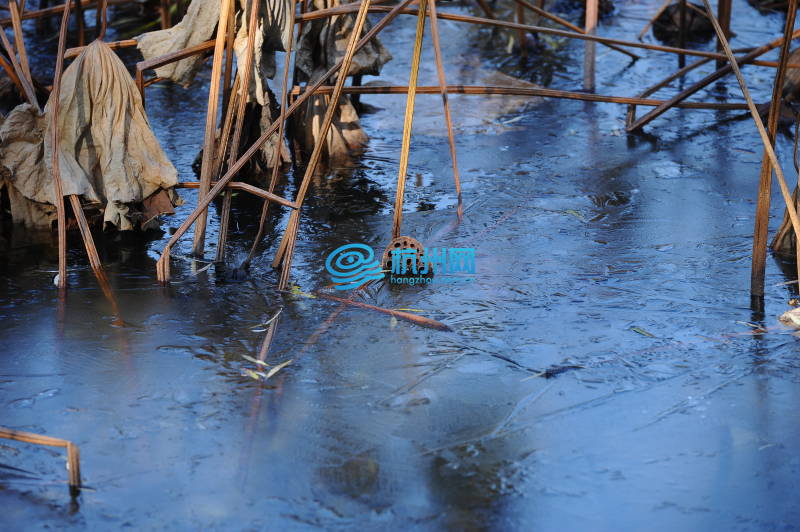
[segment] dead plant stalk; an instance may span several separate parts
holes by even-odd
[[[779,185],[794,229],[796,240],[800,243],[800,221],[795,210],[791,195],[786,184],[783,171],[773,148],[769,135],[765,129],[760,116],[751,97],[745,81],[743,77],[724,34],[712,11],[708,0],[702,0],[710,20],[729,60],[729,64],[733,70],[756,126],[767,154],[778,178]],[[796,265],[800,270],[800,260]],[[800,254],[800,246],[798,246],[798,254]],[[791,0],[796,5],[796,0]]]
[[[761,298],[764,294],[764,286],[771,188],[772,174],[773,170],[768,156],[765,150],[762,160],[755,218],[751,272],[751,295]],[[781,48],[779,63],[774,82],[768,117],[768,133],[770,145],[774,146],[778,123],[781,112],[782,100],[782,93],[788,60],[790,53],[791,35],[794,28],[797,9],[797,0],[790,0],[785,25],[783,42]]]
[[[198,191],[198,200],[202,200],[209,192],[212,174],[212,165],[216,143],[215,139],[220,86],[221,80],[222,62],[226,44],[227,26],[230,17],[228,13],[231,5],[231,0],[221,0],[221,5],[213,58],[211,83],[209,92],[200,180],[200,187]],[[204,248],[207,213],[205,208],[201,213],[195,228],[193,250],[194,256],[202,256]]]

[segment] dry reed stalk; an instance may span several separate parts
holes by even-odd
[[[161,30],[171,28],[170,11],[169,0],[160,0],[160,6]]]
[[[97,7],[96,17],[97,25],[100,28],[95,39],[99,40],[103,40],[107,29],[107,12],[108,0],[100,0]]]
[[[528,52],[526,44],[526,32],[522,29],[517,29],[518,34],[519,44],[521,55],[523,59],[527,59],[528,55]],[[525,24],[523,7],[519,3],[516,6],[516,19],[519,24]]]
[[[672,0],[664,0],[663,2],[653,17],[650,18],[648,22],[637,37],[641,41],[647,32],[654,23],[669,6],[672,2]]]
[[[562,26],[578,33],[586,33],[585,29],[579,27],[562,18],[552,14],[541,8],[531,4],[525,0],[514,0],[515,3],[545,18]],[[635,60],[641,58],[638,55],[615,45],[607,45],[603,44],[609,48],[627,55]]]
[[[238,74],[234,81],[232,104],[222,111],[223,117],[223,123],[217,143],[212,164],[212,176],[217,177],[220,173],[230,140],[231,131],[233,127],[235,109],[238,103],[238,89],[240,82]]]
[[[704,17],[705,17],[705,11],[700,8],[697,7],[691,3],[686,2],[686,7],[691,10],[699,14]]]
[[[719,59],[725,59],[724,54],[699,50],[685,49],[674,47],[602,37],[540,26],[521,24],[513,22],[439,12],[437,15],[439,19],[482,25],[496,26],[511,29],[523,29],[529,32],[547,34],[562,37],[613,45],[624,46],[661,52]],[[302,15],[302,20],[311,20],[355,12],[355,9],[349,5],[315,11]],[[369,12],[389,12],[388,6],[373,6]],[[403,9],[401,14],[418,15],[418,9]]]
[[[480,8],[481,8],[488,18],[492,19],[496,19],[496,17],[493,11],[486,1],[487,0],[477,0],[477,2]]]
[[[165,80],[167,78],[155,77],[144,82],[144,87],[147,87],[151,85]]]
[[[755,217],[751,271],[751,295],[761,298],[764,294],[764,287],[771,189],[772,174],[773,170],[766,149],[762,159]],[[782,93],[788,60],[790,55],[791,35],[794,28],[797,9],[797,0],[790,0],[784,30],[784,40],[782,44],[779,61],[780,65],[776,72],[767,123],[769,143],[774,146],[778,123],[781,112],[782,100]]]
[[[249,95],[249,90],[253,67],[255,35],[258,28],[258,20],[261,2],[260,0],[251,3],[252,7],[248,24],[248,35],[245,62],[237,76],[237,81],[241,78],[239,86],[239,94],[236,107],[236,122],[229,156],[228,167],[232,165],[238,156],[246,106]],[[232,195],[229,190],[224,197],[216,255],[216,262],[223,261],[225,250],[230,217],[231,199]],[[265,204],[270,203],[265,200]],[[232,52],[233,48],[228,49]]]
[[[234,83],[233,95],[227,107],[224,111],[224,121],[217,144],[217,147],[213,163],[212,175],[216,177],[220,175],[221,170],[225,156],[230,140],[231,130],[233,126],[235,109],[238,105],[240,98],[238,91],[240,81],[237,73]],[[223,201],[222,212],[220,218],[220,233],[218,237],[217,249],[215,255],[215,261],[219,262],[224,260],[224,249],[226,245],[227,235],[230,215],[232,192],[227,190],[223,196]]]
[[[778,178],[779,185],[790,217],[797,241],[800,242],[800,222],[785,180],[783,172],[772,145],[769,135],[765,129],[762,121],[749,93],[747,86],[720,25],[713,13],[708,0],[702,0],[707,12],[708,17],[713,26],[736,77],[765,148],[767,154]],[[797,260],[797,267],[800,274],[800,260]],[[800,245],[797,249],[798,258],[800,258]],[[791,0],[796,7],[796,0]]]
[[[142,106],[143,109],[146,109],[145,93],[144,89],[147,85],[144,80],[143,71],[137,68],[135,75],[135,83],[139,92]]]
[[[211,83],[209,91],[200,179],[200,187],[198,191],[198,200],[202,200],[209,192],[212,175],[214,151],[216,144],[216,129],[223,56],[226,43],[227,29],[231,0],[222,0],[221,8],[217,30],[212,68]],[[203,256],[207,217],[207,210],[203,210],[195,227],[193,247],[193,255],[198,256]]]
[[[279,315],[270,323],[261,344],[259,349],[258,360],[262,362],[265,362],[273,341],[279,318]]]
[[[64,9],[65,4],[37,10],[21,12],[21,19],[24,20],[35,19],[62,14]],[[113,5],[130,4],[132,0],[108,0],[108,5]],[[10,17],[6,18],[0,19],[0,26],[7,26],[12,23],[12,19]],[[83,8],[88,8],[98,2],[94,1],[88,1],[83,3]],[[70,2],[70,9],[77,7],[75,2]]]
[[[2,54],[0,54],[0,65],[6,73],[17,88],[19,94],[27,97],[25,90],[22,83],[20,79],[17,75],[12,65],[10,65]]]
[[[226,42],[225,63],[223,78],[223,95],[222,106],[223,114],[227,109],[232,87],[231,78],[234,53],[234,44],[236,28],[235,18],[236,2],[231,2],[229,12],[228,29]]]
[[[723,77],[733,71],[738,70],[738,66],[752,62],[755,58],[781,45],[785,37],[781,37],[753,50],[744,56],[735,59],[737,65],[728,64],[694,84],[655,108],[625,129],[629,132],[631,132],[642,127],[665,112],[677,103],[682,101],[705,87],[711,83]],[[793,32],[792,37],[793,38],[800,34],[800,30]]]
[[[596,83],[595,77],[596,59],[596,47],[595,42],[589,40],[585,42],[584,55],[584,79],[583,86],[586,91],[594,91]],[[598,19],[598,0],[587,0],[585,12],[585,36],[593,36],[596,30]]]
[[[12,19],[13,32],[14,36],[14,44],[19,56],[19,60],[25,76],[32,81],[31,73],[22,31],[20,15],[20,10],[16,0],[9,0],[9,6]]]
[[[241,182],[228,181],[224,187],[221,188],[242,191],[253,195],[279,204],[294,209],[296,204],[284,198],[263,190],[247,183]],[[197,189],[202,185],[198,182],[182,182],[176,184],[175,188]]]
[[[712,60],[709,58],[702,58],[680,69],[674,73],[646,89],[636,96],[643,98],[648,96],[667,86],[671,82],[682,77],[689,72],[705,64]],[[631,104],[628,108],[626,116],[626,127],[630,127],[635,120],[636,106]]]
[[[388,309],[365,303],[330,295],[324,292],[316,291],[314,295],[321,298],[337,302],[346,305],[354,306],[390,315],[396,318],[401,319],[428,328],[449,332],[453,330],[442,322],[407,312]],[[425,0],[420,0],[420,5],[424,4]]]
[[[53,176],[54,192],[57,214],[58,247],[59,263],[57,285],[62,296],[66,285],[66,220],[63,190],[60,173],[58,152],[59,140],[57,128],[59,107],[59,99],[64,56],[70,11],[70,4],[67,0],[64,7],[59,35],[59,42],[54,75],[53,87],[50,96],[53,100],[50,110],[51,171]],[[5,34],[0,29],[0,35]]]
[[[800,114],[795,115],[795,130],[793,150],[793,160],[795,171],[800,181],[800,153],[797,151],[800,146]],[[771,244],[772,249],[776,249],[792,229],[791,222],[786,212],[784,212],[782,222],[775,235]],[[798,187],[796,184],[792,194],[793,205],[797,205]]]
[[[202,43],[157,57],[142,61],[137,63],[137,69],[142,71],[151,69],[155,69],[161,66],[201,53],[205,52],[215,47],[216,41],[212,39]],[[125,46],[131,45],[132,46],[136,45],[136,40],[129,41],[120,41],[120,43],[125,43]]]
[[[455,140],[447,93],[447,84],[445,75],[438,28],[438,20],[436,16],[436,0],[430,0],[429,5],[429,9],[431,21],[431,34],[433,45],[440,91],[443,105],[443,109],[448,135],[448,139],[453,170],[454,180],[457,198],[457,217],[460,223],[463,216],[463,208],[461,187],[456,155]]]
[[[38,445],[65,448],[67,451],[68,481],[71,493],[76,496],[81,487],[80,460],[80,454],[78,446],[67,440],[52,437],[38,434],[14,430],[0,427],[0,438]]]
[[[79,46],[85,45],[85,25],[83,13],[82,0],[76,0],[76,15],[78,27]]]
[[[724,34],[729,39],[731,35],[730,27],[731,13],[731,0],[718,0],[718,13],[717,17]],[[721,42],[717,39],[716,50],[718,52],[722,52],[722,47]],[[720,59],[717,62],[717,68],[720,68],[724,65],[724,61]]]
[[[69,198],[72,209],[77,221],[86,252],[91,266],[94,273],[105,292],[108,285],[107,281],[103,272],[103,267],[92,236],[91,231],[82,208],[78,195],[70,194]],[[54,100],[52,110],[54,116],[51,128],[55,131],[55,124],[57,124],[58,104],[58,100],[60,96],[60,79],[58,89],[54,88],[51,96]],[[57,134],[51,137],[51,148],[55,155],[53,161],[55,174],[57,155],[59,148],[59,140]],[[62,46],[66,44],[59,41],[59,60],[63,63],[64,50]],[[111,297],[112,305],[116,308],[116,302],[110,294],[110,289],[106,295]],[[104,9],[106,4],[103,2],[100,6]],[[104,33],[106,27],[103,27],[102,33]],[[64,13],[69,13],[66,9]],[[60,170],[59,172],[59,182],[60,180]]]
[[[100,32],[99,28],[101,27],[102,21],[102,14],[100,9],[96,9],[95,14],[95,27],[96,37],[98,36]]]
[[[16,55],[13,45],[9,42],[4,30],[0,29],[0,41],[1,41],[13,66],[17,78],[23,86],[25,96],[29,103],[41,112],[31,79],[27,76]]]
[[[410,143],[412,132],[414,108],[419,67],[426,15],[425,10],[426,0],[419,0],[419,9],[418,13],[415,39],[408,85],[406,105],[397,181],[392,230],[392,238],[400,237],[401,231],[404,193],[410,149]]]
[[[78,45],[82,46],[86,44],[86,30],[83,18],[83,4],[82,0],[75,0],[75,16],[78,20]]]
[[[303,30],[304,22],[302,18],[306,12],[306,0],[294,0],[295,4],[299,2],[300,6],[300,10],[299,17],[295,18],[296,9],[292,9],[292,14],[293,20],[299,21],[297,24],[297,31],[298,39],[302,34]],[[297,84],[298,74],[298,67],[296,62],[293,69],[292,78],[293,87],[296,82]]]
[[[272,263],[272,268],[277,268],[282,261],[286,251],[288,239],[286,233],[285,233],[279,244],[279,245]],[[298,27],[298,35],[301,35],[304,22],[302,18],[305,13],[306,15],[305,2],[301,0],[300,17],[292,20],[299,20]],[[263,233],[262,225],[266,222],[267,210],[268,206],[264,206],[262,209],[262,216],[260,222],[260,227],[259,232],[257,235],[257,240],[261,240]],[[360,2],[354,2],[343,6],[352,10],[346,12],[351,14],[353,8],[357,11],[360,7]],[[390,13],[392,19],[397,15],[397,10],[401,8],[400,6],[395,6]],[[293,75],[293,83],[298,77],[298,66],[295,64]],[[322,84],[318,83],[327,79],[327,77],[319,80],[311,87],[318,87]],[[390,19],[388,14],[385,19],[380,22],[379,25],[384,23],[385,20],[387,24]],[[256,243],[251,249],[251,253],[254,253]],[[402,4],[403,7],[411,3],[410,1]],[[314,13],[327,10],[317,10],[311,12]],[[295,86],[292,91],[293,95],[295,88],[299,89],[299,86]],[[357,51],[361,47],[360,42],[357,46]],[[374,35],[371,31],[368,35]],[[325,94],[331,94],[332,90],[331,91]],[[326,100],[330,103],[330,98]]]
[[[632,97],[620,97],[552,89],[525,87],[482,86],[448,85],[446,89],[449,94],[490,95],[510,95],[561,98],[582,101],[613,103],[630,105],[655,106],[663,104],[665,100],[660,100]],[[359,87],[344,87],[343,94],[407,94],[408,86],[361,86]],[[675,104],[676,108],[718,110],[742,110],[748,108],[745,103],[687,102]],[[439,85],[433,86],[417,86],[416,94],[440,94],[441,90]],[[331,93],[333,88],[329,86],[322,86],[314,92],[318,95]],[[294,94],[305,94],[306,92],[295,89]]]
[[[292,212],[283,239],[286,243],[282,259],[282,270],[279,278],[278,289],[283,290],[287,286],[299,224],[300,209],[303,203],[306,193],[321,157],[335,115],[346,79],[366,20],[369,7],[371,0],[362,0],[341,65],[326,113],[319,131],[319,135],[306,167],[303,178],[295,198],[296,207]],[[420,0],[420,7],[424,4],[425,0]]]
[[[81,205],[80,198],[76,195],[70,193],[69,198],[72,209],[77,221],[90,264],[98,280],[102,273],[103,269],[90,229]]]
[[[616,45],[676,54],[682,54],[699,57],[706,57],[726,61],[725,55],[720,53],[649,44],[568,32],[556,29],[527,25],[522,25],[512,22],[444,13],[437,13],[439,19],[495,26],[513,29],[523,28],[533,32],[538,32],[582,40],[590,40],[607,46]],[[357,3],[313,11],[309,13],[301,14],[296,18],[300,22],[348,14],[357,11]],[[770,67],[778,67],[777,61],[751,61],[747,64]],[[373,5],[370,9],[371,13],[389,12],[389,7]],[[400,14],[417,15],[417,9],[403,9]],[[790,68],[800,68],[800,64],[790,66]]]
[[[144,87],[152,83],[152,81],[145,83],[143,74],[145,70],[152,69],[198,54],[205,52],[215,47],[215,40],[210,40],[203,43],[147,60],[136,63],[135,79],[142,101],[143,108],[145,105],[145,98]],[[129,41],[119,41],[127,43]],[[133,45],[137,44],[134,40]]]
[[[168,282],[170,276],[169,259],[172,247],[191,226],[213,199],[223,190],[233,177],[251,158],[279,127],[279,123],[277,119],[250,147],[218,181],[205,197],[199,201],[196,207],[177,229],[167,242],[156,265],[157,279],[163,284]],[[339,61],[314,83],[287,108],[285,113],[280,116],[279,121],[285,120],[313,95],[315,90],[341,69],[343,61]],[[356,46],[356,52],[364,46],[390,23],[413,0],[403,0],[394,7],[365,34],[358,42]]]
[[[293,38],[289,41],[289,46],[285,54],[281,93],[279,125],[277,137],[282,144],[284,137],[285,121],[280,118],[286,115],[286,110],[288,103],[288,76],[293,45]],[[264,233],[269,210],[270,203],[266,201],[262,205],[258,230],[250,250],[245,260],[243,261],[242,266],[248,266],[253,258]],[[281,160],[281,149],[275,149],[273,164],[268,191],[273,192],[278,180]],[[291,26],[294,27],[295,10],[293,9],[290,14],[290,18]],[[298,25],[298,35],[301,35],[302,23]],[[301,1],[301,8],[303,4]]]
[[[531,32],[537,32],[582,40],[589,40],[606,45],[616,45],[669,53],[701,57],[708,57],[716,59],[725,60],[724,54],[699,50],[686,49],[645,43],[606,38],[592,35],[587,35],[538,26],[522,25],[512,22],[439,12],[437,15],[438,19],[457,21],[475,24],[480,24],[515,29],[523,28]],[[343,6],[315,11],[298,16],[298,20],[312,20],[356,12],[357,7],[350,7],[355,4],[347,4]],[[748,64],[772,67],[777,67],[777,62],[771,61],[753,61]],[[376,13],[390,11],[387,6],[374,6],[369,10]],[[408,15],[417,15],[417,9],[403,9],[401,13]]]

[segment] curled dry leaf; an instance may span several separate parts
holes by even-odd
[[[303,32],[298,41],[296,67],[308,78],[312,78],[318,70],[326,71],[343,59],[355,20],[355,14],[346,14],[327,18],[314,20],[304,26]],[[378,39],[374,38],[354,55],[347,75],[379,75],[381,68],[393,57]],[[340,0],[313,0],[313,10],[334,8],[340,6]],[[366,21],[362,33],[367,33],[371,26]]]
[[[157,215],[171,213],[179,200],[172,188],[177,183],[177,172],[164,153],[151,130],[141,104],[141,99],[125,66],[105,43],[96,40],[84,49],[80,56],[64,71],[60,96],[58,124],[60,172],[65,195],[78,195],[86,207],[102,213],[104,221],[122,230],[157,227]],[[50,166],[49,121],[46,116],[52,106],[49,101],[44,116],[28,104],[19,105],[0,123],[0,185],[7,188],[13,220],[28,227],[50,228],[56,217],[54,191]]]
[[[355,21],[355,14],[347,14],[328,18],[315,20],[305,26],[298,42],[296,65],[304,78],[311,83],[315,82],[344,57],[347,46]],[[361,151],[368,141],[368,137],[361,127],[358,115],[348,96],[342,96],[339,100],[333,122],[326,139],[323,154],[329,161],[346,160]],[[321,126],[332,97],[325,95],[311,97],[305,107],[294,118],[300,132],[298,140],[304,151],[309,153],[320,139]],[[379,75],[381,69],[392,57],[378,39],[373,40],[354,54],[347,76]],[[313,0],[315,11],[340,6],[340,0]],[[366,22],[363,32],[367,32],[370,26]]]
[[[179,23],[172,27],[167,29],[145,33],[136,37],[137,46],[145,59],[150,59],[200,44],[211,38],[217,25],[220,12],[220,0],[192,0],[185,15]],[[157,68],[156,75],[187,87],[194,79],[204,60],[202,56],[197,55]]]
[[[45,117],[29,104],[25,103],[14,108],[3,121],[0,127],[0,188],[6,187],[8,195],[13,222],[29,227],[49,228],[56,215],[51,178],[44,162],[44,145],[43,138],[45,123]]]
[[[59,140],[59,163],[64,195],[79,195],[85,205],[93,206],[102,211],[104,222],[123,230],[158,226],[154,219],[159,214],[173,212],[172,208],[179,200],[172,188],[177,182],[177,171],[166,156],[150,127],[142,106],[141,98],[127,69],[109,46],[101,41],[95,41],[84,49],[80,56],[63,72],[57,128]],[[49,119],[44,134],[44,161],[50,163]],[[48,102],[45,113],[49,112],[52,102]],[[46,186],[42,191],[51,191],[53,186]]]
[[[254,40],[253,72],[250,77],[248,101],[256,101],[262,106],[269,106],[270,102],[267,96],[267,79],[274,77],[276,69],[275,60],[275,51],[284,51],[288,49],[293,35],[293,30],[290,11],[294,5],[288,0],[261,0],[263,4],[259,7],[258,28]],[[237,65],[245,65],[248,38],[249,18],[252,11],[252,1],[241,0],[242,9],[239,19],[239,26],[234,43]]]

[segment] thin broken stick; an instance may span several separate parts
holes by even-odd
[[[439,321],[406,312],[389,309],[361,302],[330,295],[324,292],[316,291],[313,296],[349,305],[390,315],[396,318],[405,320],[420,326],[442,331],[451,332],[452,330],[449,326]]]
[[[42,435],[33,433],[18,431],[6,428],[0,427],[0,438],[6,439],[39,445],[66,448],[67,452],[68,481],[71,493],[76,496],[81,486],[80,461],[80,454],[78,446],[67,440]]]

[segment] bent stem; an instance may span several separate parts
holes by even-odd
[[[751,295],[758,297],[764,296],[764,286],[770,203],[772,172],[772,168],[768,155],[764,153],[762,160],[755,217],[751,271]],[[774,82],[768,117],[768,132],[770,145],[774,146],[775,140],[782,103],[782,93],[787,65],[790,53],[791,34],[794,27],[797,8],[797,0],[790,0],[784,31],[784,39],[781,49],[779,63]]]
[[[333,120],[334,116],[338,109],[343,87],[348,75],[353,57],[358,47],[358,39],[365,24],[369,7],[371,0],[363,0],[357,15],[344,57],[337,77],[335,86],[313,151],[306,167],[303,178],[295,199],[295,208],[290,217],[284,236],[284,241],[286,242],[282,268],[278,286],[278,290],[284,290],[287,286],[299,224],[300,209],[303,203],[306,193],[321,157]],[[422,4],[426,0],[420,0]]]
[[[243,125],[244,115],[249,94],[249,89],[253,67],[254,47],[261,1],[251,2],[251,12],[248,21],[248,35],[245,60],[243,67],[239,72],[236,80],[240,82],[238,101],[236,101],[236,123],[231,144],[228,167],[234,163],[238,154]],[[231,191],[227,191],[224,196],[216,256],[216,262],[224,261],[224,257],[230,218],[230,211],[232,200]],[[223,151],[221,157],[225,157]],[[246,5],[244,11],[246,12]]]
[[[53,179],[56,208],[57,214],[58,247],[59,263],[57,285],[61,296],[66,286],[66,221],[62,182],[60,173],[58,152],[59,140],[57,131],[60,89],[63,70],[63,59],[71,5],[69,0],[66,0],[61,23],[53,86],[51,94],[52,104],[50,111],[51,168]],[[0,35],[4,36],[4,32],[0,31]]]
[[[212,69],[211,85],[209,91],[205,128],[205,133],[198,199],[203,199],[209,192],[216,143],[215,139],[220,86],[221,82],[222,64],[227,34],[227,25],[230,17],[228,13],[232,0],[222,0],[215,44]],[[198,256],[203,255],[205,238],[207,212],[205,208],[199,218],[194,234],[193,255]]]
[[[766,152],[775,171],[786,206],[789,213],[796,238],[800,231],[800,220],[794,207],[784,176],[782,168],[778,160],[767,132],[750,95],[748,88],[731,50],[728,42],[717,20],[712,11],[708,0],[703,0],[709,19],[714,27],[716,33],[736,77],[760,136]],[[796,265],[800,270],[800,260]],[[800,246],[797,251],[800,252]]]
[[[292,52],[293,42],[293,35],[285,55],[281,94],[281,102],[278,133],[277,139],[279,144],[275,151],[273,162],[272,171],[268,191],[272,193],[277,183],[281,162],[281,149],[284,138],[285,121],[281,118],[286,115],[286,108],[288,104],[288,78]],[[259,244],[263,236],[269,211],[269,202],[265,201],[262,205],[258,231],[247,257],[243,262],[242,266],[249,266],[257,250]],[[291,21],[291,25],[294,29],[295,10],[293,9],[290,16]],[[302,23],[298,29],[298,34],[300,34]]]
[[[400,158],[398,173],[392,230],[392,239],[400,236],[402,220],[404,193],[410,149],[410,145],[413,123],[414,108],[419,67],[426,15],[426,0],[420,0],[418,14],[415,38],[408,86]]]
[[[431,23],[431,33],[433,44],[438,78],[442,100],[445,119],[448,135],[448,139],[453,170],[454,180],[457,197],[457,217],[460,223],[463,217],[463,210],[461,186],[456,154],[455,141],[450,110],[447,93],[447,86],[444,69],[438,29],[438,23],[436,15],[436,0],[430,0],[429,6]]]

